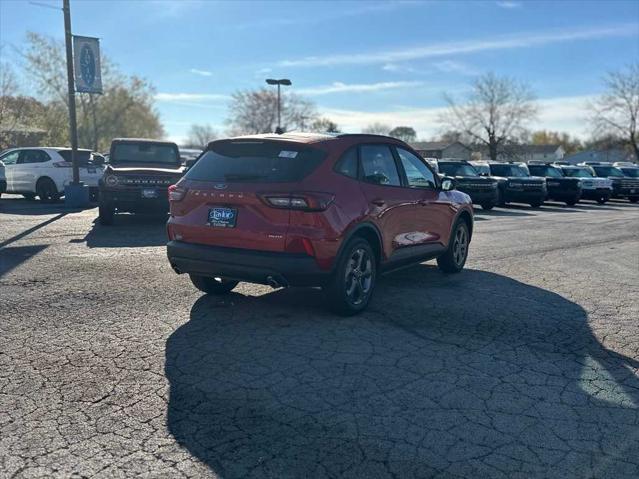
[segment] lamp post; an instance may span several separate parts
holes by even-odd
[[[277,107],[278,125],[276,131],[277,134],[282,134],[283,132],[281,125],[281,95],[280,91],[281,85],[289,86],[293,83],[288,79],[266,79],[266,83],[270,85],[277,85]]]

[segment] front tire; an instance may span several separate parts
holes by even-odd
[[[332,310],[340,315],[349,316],[356,314],[364,310],[369,304],[376,282],[376,258],[370,245],[364,238],[354,238],[347,243],[340,258],[331,283],[324,289]]]
[[[538,208],[542,206],[543,202],[533,202],[529,205],[533,208]]]
[[[190,274],[190,278],[194,286],[201,291],[207,294],[220,295],[227,294],[237,286],[238,281],[228,280],[221,278],[207,277]]]
[[[101,203],[99,205],[99,217],[98,217],[100,225],[108,226],[113,224],[114,220],[115,209],[113,205],[109,204]]]
[[[53,203],[59,201],[60,195],[55,184],[50,178],[41,178],[37,183],[36,188],[36,192],[42,202],[47,203]]]
[[[495,204],[489,203],[485,203],[487,204],[481,204],[482,209],[488,211],[493,209],[494,205]]]
[[[630,203],[637,203],[639,201],[639,197],[630,197],[629,199]]]
[[[601,197],[596,200],[598,204],[605,204],[608,200],[609,199],[605,197]]]
[[[443,255],[437,258],[437,263],[439,268],[442,272],[450,274],[460,272],[464,266],[467,258],[470,239],[468,224],[463,220],[457,222],[453,231],[449,247]]]
[[[34,201],[36,196],[35,194],[31,193],[24,193],[23,196],[26,200],[30,201]]]
[[[573,199],[572,200],[568,200],[565,202],[567,206],[575,206],[577,204],[577,200]]]

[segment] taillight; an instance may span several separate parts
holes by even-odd
[[[62,161],[60,162],[54,162],[53,165],[55,167],[72,167],[72,163],[67,161]]]
[[[171,185],[168,189],[168,200],[174,202],[178,202],[182,200],[185,196],[187,192],[187,189],[176,185]]]
[[[262,193],[258,196],[268,205],[275,208],[290,209],[305,211],[323,211],[331,204],[334,199],[334,195],[329,193],[307,192],[297,192],[289,194],[271,193]]]

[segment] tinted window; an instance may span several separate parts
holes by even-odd
[[[91,159],[91,152],[87,150],[78,150],[76,153],[76,158],[79,164],[88,164]],[[71,149],[65,150],[58,150],[58,154],[63,157],[64,161],[71,162]]]
[[[526,177],[530,175],[527,168],[520,165],[508,164],[507,165],[501,164],[491,164],[490,167],[491,172],[493,175],[505,177]]]
[[[110,163],[144,163],[179,164],[180,162],[177,146],[169,144],[163,144],[143,142],[136,143],[132,142],[130,143],[117,143],[113,146],[110,157]]]
[[[17,163],[20,164],[25,164],[40,163],[48,161],[50,158],[47,153],[41,150],[21,150]]]
[[[467,164],[459,163],[443,163],[439,162],[439,171],[448,176],[478,176],[479,174],[477,170],[472,166]]]
[[[6,165],[11,165],[16,164],[19,156],[20,151],[15,151],[4,155],[4,156],[0,157],[0,160]]]
[[[435,188],[436,186],[434,175],[431,170],[427,167],[421,159],[408,151],[401,148],[396,148],[407,178],[408,184],[411,187],[422,187]]]
[[[298,181],[315,169],[324,159],[326,155],[323,151],[295,143],[260,141],[221,141],[213,144],[211,149],[205,152],[188,172],[186,177],[193,180],[206,181],[235,182],[285,182]]]
[[[563,170],[566,176],[571,177],[582,177],[591,178],[594,176],[593,175],[589,169],[583,168],[565,168]]]
[[[531,175],[545,177],[563,177],[562,171],[557,168],[551,166],[543,165],[529,165],[528,168]]]
[[[339,173],[353,178],[357,178],[358,174],[357,152],[357,148],[351,148],[339,159],[335,167],[335,171]]]
[[[364,181],[375,184],[394,186],[400,186],[400,181],[393,155],[389,147],[384,145],[361,145],[361,158]]]
[[[627,176],[635,178],[639,178],[639,168],[622,168],[623,173]]]
[[[605,177],[624,177],[623,173],[616,167],[611,167],[603,166],[605,167],[597,166],[592,166],[598,176]]]

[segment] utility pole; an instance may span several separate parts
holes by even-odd
[[[74,76],[71,23],[70,10],[70,4],[69,0],[63,0],[63,6],[65,33],[66,59],[67,65],[68,97],[69,119],[71,146],[71,156],[73,175],[73,185],[80,185],[79,171],[77,159],[77,150],[78,146],[77,129]]]
[[[277,109],[278,125],[275,133],[282,134],[283,132],[281,125],[281,98],[280,89],[281,85],[289,86],[293,83],[288,79],[278,79],[280,80],[272,79],[266,79],[266,83],[270,85],[277,85]]]

